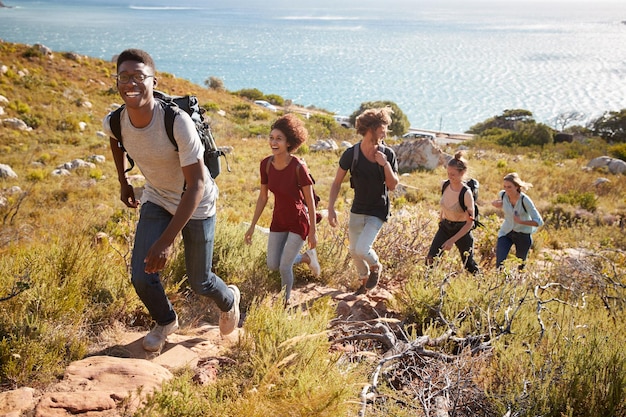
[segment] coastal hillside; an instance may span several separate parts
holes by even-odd
[[[621,174],[587,166],[590,160],[605,155],[609,145],[595,136],[576,142],[523,147],[494,144],[486,137],[443,146],[441,151],[451,155],[462,148],[469,162],[471,176],[480,180],[478,204],[484,226],[473,230],[480,275],[466,274],[455,248],[430,268],[423,262],[438,225],[443,167],[402,171],[400,188],[392,196],[392,216],[382,229],[375,246],[384,268],[378,287],[366,294],[355,294],[359,284],[348,251],[348,217],[354,194],[347,181],[342,186],[336,206],[340,225],[333,229],[324,218],[317,229],[321,273],[317,278],[305,267],[295,269],[294,303],[286,309],[281,300],[280,277],[266,268],[267,229],[272,212],[266,207],[251,245],[243,243],[259,190],[260,160],[270,153],[267,138],[270,124],[281,112],[298,110],[287,105],[274,113],[236,92],[199,86],[166,73],[157,73],[160,90],[176,95],[195,93],[211,122],[219,145],[227,149],[228,166],[216,180],[220,190],[213,269],[241,289],[242,318],[236,337],[226,341],[216,337],[217,307],[192,293],[187,283],[182,244],[178,241],[161,278],[180,316],[181,329],[155,357],[143,357],[137,342],[153,324],[128,279],[137,212],[122,205],[108,138],[101,133],[101,119],[121,102],[114,84],[115,63],[37,46],[0,42],[0,165],[15,174],[0,177],[0,379],[0,404],[13,404],[12,415],[52,415],[42,409],[69,416],[77,410],[69,401],[79,401],[85,414],[101,417],[118,416],[400,416],[626,416],[626,335],[622,330],[626,309],[626,185]],[[502,270],[495,270],[494,251],[503,214],[491,204],[502,188],[502,177],[515,171],[534,186],[527,191],[546,222],[533,236],[533,246],[524,271],[512,255]],[[354,130],[341,127],[322,109],[310,109],[309,142],[298,151],[315,176],[322,212],[327,206],[329,190],[343,148],[314,152],[315,142],[330,139],[343,146],[359,139]],[[104,393],[92,387],[105,380],[120,381]],[[121,390],[131,374],[145,383]],[[134,186],[142,187],[141,172],[132,171]],[[388,146],[400,146],[400,139],[389,138]],[[19,394],[32,398],[26,407]]]

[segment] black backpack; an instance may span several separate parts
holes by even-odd
[[[468,211],[464,201],[464,195],[467,190],[471,191],[474,199],[474,220],[473,229],[484,226],[479,220],[479,209],[477,205],[478,194],[479,190],[479,181],[473,178],[465,182],[463,187],[459,193],[459,203],[463,211]],[[450,184],[450,180],[445,180],[442,186],[441,193],[443,194],[446,188]]]
[[[228,171],[230,172],[230,168],[225,154],[222,150],[218,149],[209,124],[204,118],[205,109],[200,107],[196,96],[190,95],[173,97],[159,91],[154,91],[153,94],[158,103],[162,105],[165,110],[165,126],[168,137],[178,152],[178,146],[174,137],[173,130],[174,119],[181,110],[186,112],[193,120],[197,131],[204,148],[204,162],[213,178],[215,178],[221,173],[221,165],[219,157],[223,156],[226,161]],[[118,141],[118,146],[125,151],[122,141],[121,126],[120,122],[121,112],[125,105],[123,105],[111,113],[110,122],[110,127],[113,134]],[[134,166],[134,162],[126,151],[126,155],[130,165],[126,172],[130,171]]]

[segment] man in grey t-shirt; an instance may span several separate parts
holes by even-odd
[[[126,49],[117,58],[117,89],[125,104],[120,115],[120,125],[123,147],[113,135],[110,124],[111,113],[104,118],[103,127],[108,134],[121,188],[121,200],[129,208],[140,208],[140,216],[136,231],[131,264],[132,283],[138,295],[157,324],[143,340],[143,346],[148,351],[161,351],[168,335],[178,330],[178,318],[163,288],[159,273],[164,267],[171,253],[175,238],[181,231],[184,243],[187,274],[192,289],[197,293],[212,298],[221,310],[219,325],[222,335],[230,334],[238,325],[240,293],[235,285],[226,285],[223,280],[211,271],[214,239],[217,187],[203,162],[203,148],[192,119],[184,112],[179,112],[174,120],[174,137],[178,146],[177,152],[167,136],[164,123],[165,111],[164,104],[153,97],[153,90],[157,83],[154,61],[147,52],[137,49]],[[124,151],[133,158],[146,180],[145,189],[140,202],[135,199],[134,191],[126,176]]]

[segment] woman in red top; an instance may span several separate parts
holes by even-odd
[[[305,164],[292,154],[307,140],[308,133],[302,120],[294,114],[288,114],[275,121],[271,127],[269,142],[272,154],[261,161],[260,165],[261,187],[255,210],[251,224],[245,235],[245,243],[250,243],[257,223],[268,201],[270,190],[274,195],[274,208],[268,241],[267,258],[268,269],[280,271],[281,283],[285,291],[285,303],[288,303],[294,279],[293,266],[297,263],[307,263],[315,276],[319,275],[320,268],[315,249],[316,245],[316,212],[312,186],[313,181]],[[308,238],[309,249],[301,255],[300,251]]]

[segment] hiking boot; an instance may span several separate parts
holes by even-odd
[[[376,267],[370,269],[370,273],[366,283],[365,286],[367,290],[373,289],[378,284],[380,276],[382,272],[382,265],[379,263],[377,263]]]
[[[310,249],[305,252],[308,256],[310,260],[309,267],[309,268],[315,277],[319,276],[321,272],[321,268],[317,257],[316,250],[314,249]]]
[[[179,329],[179,327],[177,315],[174,321],[166,325],[156,325],[144,338],[142,343],[145,350],[151,352],[156,352],[161,350],[164,346],[168,335],[169,335],[175,332]]]
[[[240,291],[237,286],[233,285],[228,285],[228,288],[234,293],[234,298],[233,305],[230,310],[225,312],[221,312],[219,320],[219,326],[221,335],[224,336],[229,334],[233,332],[238,325],[240,317],[240,311],[239,307],[240,301]]]

